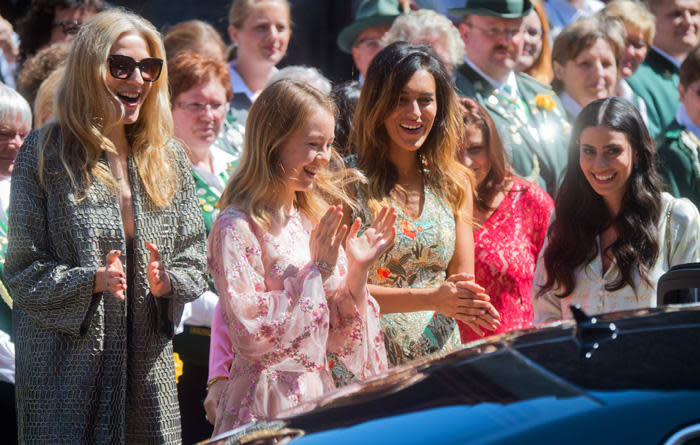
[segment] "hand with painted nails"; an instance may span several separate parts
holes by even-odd
[[[324,280],[331,276],[336,264],[338,256],[339,248],[347,231],[347,225],[340,225],[343,215],[342,206],[331,206],[311,232],[310,241],[310,247],[311,259],[319,267],[322,276]]]
[[[97,269],[93,289],[93,293],[98,293],[108,291],[121,300],[124,300],[127,286],[123,266],[120,259],[121,251],[117,250],[112,250],[107,254],[105,262],[106,265]]]
[[[441,286],[435,289],[433,294],[439,313],[452,317],[465,323],[480,336],[484,335],[484,330],[495,330],[500,324],[500,314],[490,302],[490,298],[482,287],[477,284],[473,275],[465,273],[450,275]]]
[[[146,246],[150,253],[150,257],[147,266],[147,279],[151,293],[156,297],[160,297],[168,295],[172,292],[170,277],[166,271],[164,265],[161,261],[161,256],[156,246],[150,242],[146,242]]]

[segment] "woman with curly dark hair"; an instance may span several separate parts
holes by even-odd
[[[584,108],[576,120],[570,144],[567,171],[555,203],[555,213],[551,220],[546,243],[538,262],[533,289],[535,323],[571,317],[569,305],[578,304],[588,313],[600,313],[654,306],[656,301],[656,287],[659,277],[674,265],[700,261],[700,216],[696,207],[686,199],[674,199],[671,195],[661,192],[660,180],[654,166],[652,141],[639,113],[629,101],[613,97],[594,101]]]
[[[81,26],[88,18],[106,8],[102,0],[33,0],[27,13],[18,23],[18,32],[20,39],[20,60],[26,60],[46,45],[58,42],[71,40]]]
[[[430,355],[450,352],[461,344],[456,320],[460,320],[477,333],[482,334],[482,329],[497,330],[501,317],[474,279],[473,208],[473,175],[458,161],[457,153],[463,129],[462,116],[450,77],[441,61],[430,46],[396,42],[381,50],[371,62],[354,116],[350,137],[350,145],[356,155],[357,167],[368,180],[357,187],[357,198],[361,208],[358,215],[368,224],[384,205],[394,206],[397,215],[395,244],[375,264],[369,278],[370,288],[381,309],[382,325],[389,364],[393,366]]]

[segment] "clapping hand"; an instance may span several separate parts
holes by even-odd
[[[361,224],[361,220],[357,217],[352,225],[350,232],[346,241],[346,251],[350,267],[354,267],[358,270],[366,270],[393,244],[396,233],[394,224],[396,219],[396,215],[394,209],[389,207],[383,207],[371,226],[365,230],[361,236],[357,237]]]
[[[346,251],[348,259],[348,276],[347,280],[348,289],[362,314],[362,308],[366,303],[366,291],[369,269],[380,256],[393,244],[396,232],[394,225],[396,216],[393,208],[383,207],[379,214],[370,227],[365,230],[362,235],[358,237],[361,222],[358,217],[352,225],[346,243]]]
[[[464,273],[460,273],[449,276],[444,284],[454,287],[457,300],[453,309],[453,313],[449,315],[465,323],[480,336],[485,335],[481,328],[492,331],[496,330],[500,324],[500,314],[490,302],[490,297],[486,294],[484,289],[476,283],[473,275]]]
[[[164,265],[161,261],[161,256],[156,246],[149,242],[146,242],[146,246],[150,253],[150,256],[147,267],[147,280],[152,294],[157,297],[161,297],[170,294],[172,290],[170,279]]]
[[[310,247],[311,259],[319,268],[324,279],[328,278],[331,274],[336,264],[340,245],[347,231],[347,225],[340,226],[343,214],[342,211],[342,206],[331,206],[311,232],[310,241]]]
[[[117,250],[112,250],[107,255],[105,261],[105,266],[97,269],[93,290],[94,293],[108,291],[121,300],[125,300],[125,293],[127,286],[123,266],[120,259],[121,251]]]

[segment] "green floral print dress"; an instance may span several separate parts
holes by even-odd
[[[399,206],[395,206],[397,217],[395,224],[397,233],[394,246],[381,257],[370,270],[369,283],[391,287],[431,288],[440,286],[446,279],[448,265],[454,253],[456,236],[454,214],[447,204],[426,187],[423,209],[419,217],[415,219],[410,218]],[[459,333],[454,319],[432,311],[419,311],[417,312],[383,314],[381,322],[383,330],[389,365],[394,366],[432,354],[450,352],[460,345]],[[365,200],[360,191],[360,201],[363,206],[361,217],[364,224],[369,224],[373,219]]]

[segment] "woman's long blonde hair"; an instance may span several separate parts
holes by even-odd
[[[219,208],[235,207],[249,215],[255,224],[266,231],[274,219],[281,217],[282,208],[279,197],[288,186],[281,161],[280,151],[294,132],[301,128],[315,110],[321,108],[335,117],[336,107],[331,98],[312,87],[294,80],[284,79],[267,86],[253,104],[247,118],[243,154],[236,170],[230,179],[219,201]],[[316,223],[331,203],[351,203],[345,190],[350,182],[358,179],[354,171],[344,167],[342,160],[333,149],[331,161],[316,177],[311,191],[296,191],[296,207]]]
[[[131,33],[138,34],[147,42],[151,57],[164,59],[165,54],[159,33],[148,21],[134,14],[118,9],[112,9],[95,15],[82,26],[75,39],[66,65],[66,70],[57,92],[55,112],[56,124],[48,125],[42,135],[39,146],[39,162],[40,180],[44,183],[44,164],[59,130],[61,138],[56,154],[79,198],[84,199],[94,177],[116,191],[116,181],[106,163],[99,162],[105,152],[117,153],[116,146],[104,135],[120,121],[125,111],[115,94],[107,88],[106,79],[108,74],[107,60],[112,47],[121,36]],[[149,197],[156,206],[162,208],[170,203],[178,188],[180,179],[174,166],[173,152],[170,143],[173,133],[173,124],[169,102],[167,68],[164,64],[160,77],[152,83],[150,92],[141,106],[138,121],[125,127],[126,133],[139,176]]]
[[[426,70],[433,76],[436,86],[437,111],[431,131],[417,154],[422,170],[425,185],[445,202],[456,216],[471,222],[471,215],[463,215],[462,209],[473,189],[473,174],[457,160],[458,145],[464,130],[461,111],[449,75],[431,48],[424,45],[415,46],[405,42],[395,42],[382,50],[371,63],[354,116],[350,139],[350,147],[357,155],[357,167],[366,177],[367,183],[363,188],[370,208],[375,215],[383,205],[389,205],[388,198],[398,179],[398,171],[389,158],[390,139],[385,127],[384,122],[398,104],[402,89],[417,71]]]

